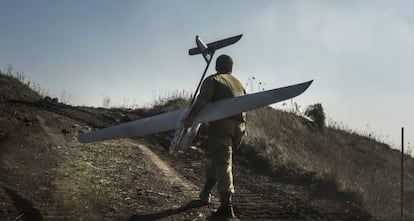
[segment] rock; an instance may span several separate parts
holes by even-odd
[[[53,101],[51,100],[53,99],[49,96],[45,96],[44,99],[44,101],[49,102]]]
[[[71,130],[69,129],[65,128],[60,131],[64,134],[70,134],[71,132]]]
[[[50,96],[46,96],[45,98],[44,96],[44,101],[50,103],[58,103],[58,98],[54,97],[56,98],[51,98]]]

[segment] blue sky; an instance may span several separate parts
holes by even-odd
[[[194,91],[205,65],[202,57],[188,56],[187,50],[195,45],[195,35],[201,35],[206,42],[212,41],[242,33],[243,37],[238,43],[218,52],[231,55],[235,61],[234,74],[246,84],[253,75],[257,79],[253,83],[255,89],[261,81],[265,88],[269,89],[314,79],[314,83],[306,93],[294,100],[303,108],[318,102],[322,103],[328,116],[338,122],[342,122],[352,129],[366,132],[373,131],[385,141],[396,145],[400,143],[400,127],[405,125],[408,141],[414,146],[413,88],[414,76],[414,16],[412,12],[414,2],[410,1],[251,1],[153,1],[75,0],[45,1],[1,0],[0,5],[0,69],[4,71],[7,64],[12,64],[15,71],[24,72],[26,77],[49,90],[49,95],[60,97],[65,93],[71,104],[101,106],[105,97],[110,97],[113,105],[148,104],[158,96],[178,90]]]

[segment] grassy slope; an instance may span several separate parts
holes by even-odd
[[[10,100],[31,101],[35,101],[41,99],[41,96],[36,92],[31,89],[28,85],[20,83],[20,81],[14,77],[12,76],[5,75],[0,72],[0,102]]]
[[[350,199],[361,202],[372,214],[389,219],[399,216],[399,177],[400,155],[399,151],[390,149],[389,146],[361,136],[330,128],[327,128],[322,132],[305,119],[293,114],[273,109],[268,106],[248,113],[248,134],[241,151],[241,155],[251,163],[273,173],[281,181],[301,183],[312,186],[316,185],[315,189],[323,192],[333,188],[333,192],[339,190],[345,193],[345,199]],[[10,100],[33,101],[41,99],[40,95],[32,90],[25,84],[21,84],[16,78],[0,74],[0,101]],[[407,172],[405,179],[407,189],[406,194],[406,211],[412,213],[408,216],[413,217],[414,205],[414,160],[410,157],[406,164]],[[182,98],[174,100],[165,100],[165,104],[160,104],[139,114],[144,116],[166,111],[170,111],[187,104]]]
[[[336,180],[336,184],[339,190],[348,193],[353,192],[354,200],[360,201],[372,214],[389,219],[393,219],[399,216],[399,208],[400,152],[392,149],[387,145],[380,143],[368,138],[331,128],[321,131],[310,122],[303,118],[290,113],[279,111],[269,107],[265,107],[248,113],[248,137],[245,142],[247,149],[253,150],[273,168],[287,168],[291,170],[301,170],[304,175],[307,171],[316,172],[316,177],[320,177],[326,180]],[[414,166],[414,160],[407,156],[405,183],[407,188],[406,201],[407,215],[414,217],[414,201],[412,197],[414,193],[414,176],[413,172]]]

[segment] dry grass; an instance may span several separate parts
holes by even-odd
[[[244,146],[249,157],[256,157],[255,162],[263,162],[258,165],[263,167],[287,181],[301,182],[315,186],[316,191],[339,193],[336,195],[346,199],[361,203],[374,215],[390,220],[397,218],[399,214],[399,164],[400,155],[399,151],[391,149],[388,145],[381,143],[367,137],[330,127],[320,131],[319,125],[311,122],[304,118],[291,113],[276,110],[269,107],[265,107],[248,113],[248,135]],[[407,186],[414,186],[413,170],[407,169],[405,180]],[[409,208],[413,207],[414,201],[407,202],[407,216],[413,218],[414,214],[409,214]],[[407,157],[407,167],[414,168],[414,159]]]
[[[293,113],[274,109],[270,107],[265,107],[248,112],[247,135],[238,156],[240,161],[271,175],[282,182],[288,182],[303,185],[313,189],[315,193],[330,197],[340,197],[345,200],[357,202],[366,207],[373,215],[381,217],[387,220],[396,220],[399,216],[399,183],[400,151],[391,149],[388,145],[358,134],[351,130],[328,122],[328,126],[323,130],[317,125],[306,119]],[[31,88],[30,83],[16,84],[16,81],[24,82],[24,76],[10,76],[2,74],[0,78],[0,101],[12,100],[31,101],[39,100],[43,96]],[[189,102],[190,94],[186,92],[178,91],[157,97],[150,108],[133,110],[141,117],[170,111],[187,106]],[[414,219],[414,160],[407,155],[405,182],[407,189],[405,196],[406,202],[406,213],[407,220]],[[9,93],[2,93],[3,89]],[[15,88],[9,88],[11,84]]]
[[[332,197],[354,202],[363,206],[374,215],[386,220],[396,220],[399,216],[399,209],[400,152],[393,149],[388,145],[366,136],[361,135],[349,129],[345,130],[328,124],[322,131],[320,125],[293,113],[274,109],[270,107],[264,107],[248,112],[247,135],[237,156],[237,160],[273,177],[281,182],[303,185],[312,189],[317,195],[325,197]],[[161,105],[154,106],[153,112],[169,111],[183,105],[183,100],[166,99]],[[414,160],[407,155],[405,182],[407,187],[414,187]],[[409,199],[414,198],[414,188],[406,190],[406,214],[407,220],[414,219],[414,201]]]
[[[23,83],[25,77],[21,74],[11,75],[6,75],[0,72],[0,102],[2,102],[12,100],[28,101],[29,102],[38,100],[42,98],[42,96],[32,88],[31,87],[31,82]]]

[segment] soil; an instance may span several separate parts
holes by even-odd
[[[188,152],[169,154],[166,149],[170,134],[158,134],[140,138],[114,140],[81,145],[77,140],[78,133],[115,124],[144,116],[149,113],[130,110],[112,110],[82,107],[74,107],[48,101],[30,103],[18,102],[0,102],[0,220],[212,220],[210,215],[219,205],[217,192],[215,189],[212,205],[202,206],[197,199],[204,177],[204,167],[207,156],[203,149],[198,147],[191,148]],[[243,160],[235,154],[234,159],[234,180],[236,192],[234,196],[234,210],[239,220],[378,220],[354,203],[315,193],[310,186],[285,182],[262,173],[256,169],[247,167]]]

